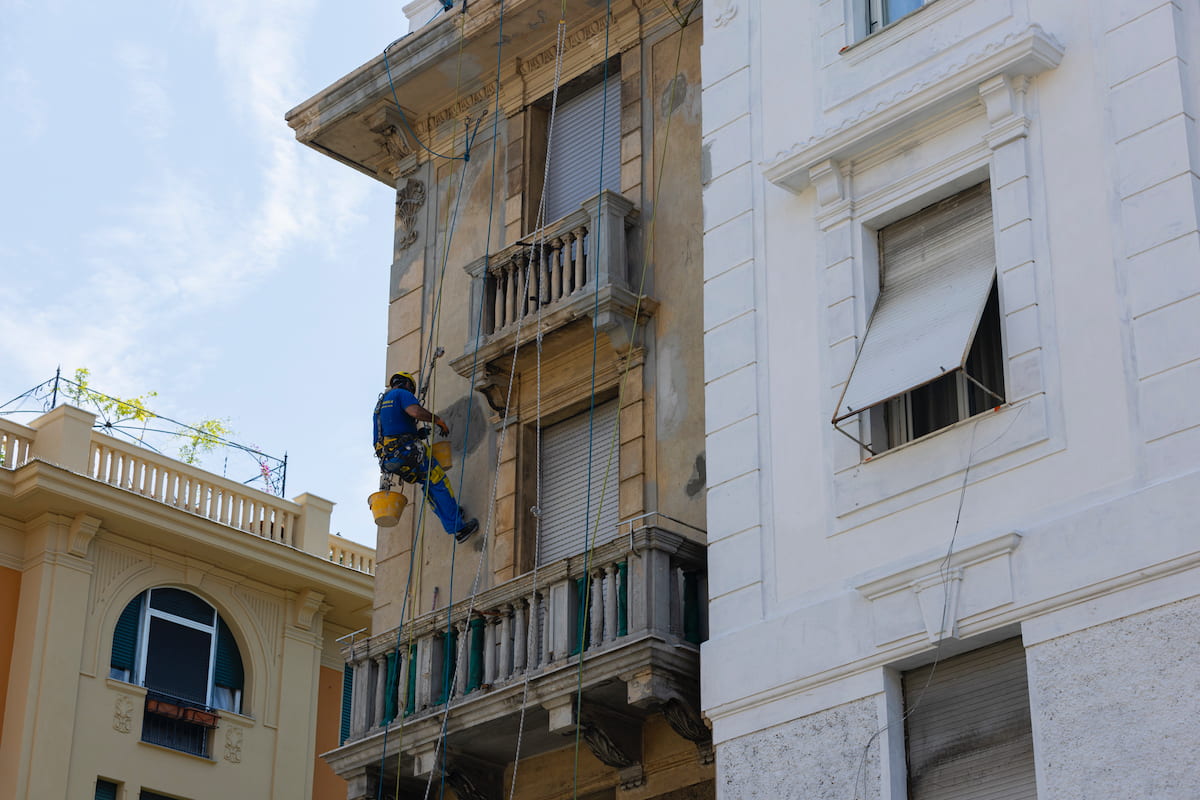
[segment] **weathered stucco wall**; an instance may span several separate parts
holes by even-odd
[[[785,723],[766,728],[717,745],[717,783],[721,796],[743,800],[794,798],[806,800],[873,800],[880,797],[880,773],[876,732],[879,726],[875,698],[865,698]]]
[[[1200,786],[1200,753],[1197,749],[1197,715],[1200,687],[1200,598],[1191,598],[1028,647],[1027,656],[1040,800],[1147,798],[1158,800],[1192,800]]]

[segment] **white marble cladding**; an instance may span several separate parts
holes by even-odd
[[[1160,650],[1174,666],[1187,646],[1160,643],[1167,626],[1125,620],[1194,616],[1200,578],[1200,403],[1200,134],[1200,4],[1188,0],[937,0],[870,37],[856,29],[859,0],[723,0],[705,5],[703,132],[710,166],[704,190],[706,403],[709,485],[711,637],[703,649],[703,706],[713,725],[721,797],[825,796],[826,789],[726,761],[815,764],[831,782],[847,776],[816,752],[867,728],[829,711],[865,704],[876,709],[866,739],[888,721],[889,678],[942,648],[954,651],[1020,633],[1029,653],[1040,797],[1128,796],[1128,783],[1109,793],[1070,764],[1094,764],[1118,725],[1092,736],[1085,717],[1069,713],[1053,726],[1039,705],[1052,688],[1057,709],[1086,694],[1090,654],[1106,647],[1105,697],[1116,697],[1121,665],[1155,664]],[[832,408],[864,333],[878,290],[877,229],[982,180],[991,181],[1007,405],[870,459],[831,426]],[[1127,725],[1145,725],[1146,735],[1121,740],[1121,762],[1170,799],[1195,788],[1194,756],[1167,748],[1184,770],[1173,773],[1150,751],[1163,736],[1178,736],[1177,698],[1200,694],[1174,667],[1160,681],[1152,667],[1137,672],[1144,715],[1122,706]],[[879,753],[840,762],[851,775],[866,764],[867,796],[904,797],[903,748],[882,734]],[[1041,653],[1069,686],[1037,673]]]

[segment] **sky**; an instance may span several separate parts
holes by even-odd
[[[399,0],[349,3],[309,0],[122,0],[99,4],[58,0],[0,0],[0,186],[0,404],[55,375],[86,367],[93,388],[122,398],[157,391],[152,410],[185,423],[210,418],[226,420],[235,440],[288,459],[287,497],[309,492],[336,502],[331,531],[374,546],[375,530],[366,500],[379,481],[370,441],[370,414],[383,381],[394,199],[391,189],[296,142],[284,113],[373,57],[407,29]],[[223,461],[209,456],[202,466],[221,473]]]

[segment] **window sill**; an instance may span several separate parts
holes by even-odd
[[[161,745],[154,744],[140,739],[137,744],[154,750],[173,754],[188,758],[199,762],[211,765],[216,765],[217,761],[212,758],[198,755],[184,751]]]
[[[148,692],[145,687],[110,677],[106,679],[106,685],[110,688],[132,697],[144,698]]]
[[[833,476],[834,528],[829,535],[837,535],[957,489],[963,485],[964,472],[969,468],[969,484],[1043,457],[1061,447],[1051,436],[1045,395],[1037,395],[1019,403],[981,414],[885,452]]]

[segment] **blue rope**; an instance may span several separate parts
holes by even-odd
[[[391,45],[383,51],[384,65],[395,106],[399,112],[402,122],[415,142],[424,150],[435,157],[450,160],[456,160],[469,161],[470,147],[469,141],[463,156],[447,156],[436,152],[421,142],[415,131],[409,122],[405,113],[398,100],[391,72],[387,53]]]

